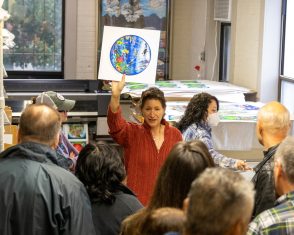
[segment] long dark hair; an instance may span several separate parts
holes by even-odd
[[[76,168],[76,175],[85,186],[90,198],[91,202],[100,202],[109,204],[113,204],[115,200],[115,194],[121,185],[121,182],[126,178],[126,172],[123,163],[119,154],[115,147],[103,142],[99,142],[95,144],[87,144],[81,151],[78,158]]]
[[[189,191],[192,181],[203,171],[208,167],[214,167],[215,165],[213,160],[205,144],[197,139],[193,141],[189,142],[182,141],[174,145],[159,173],[151,200],[147,208],[151,210],[156,209],[162,207],[167,207],[182,208],[182,204]]]
[[[193,180],[208,167],[214,167],[215,165],[213,160],[205,144],[197,139],[190,142],[181,141],[174,145],[159,173],[153,193],[148,206],[125,219],[122,224],[122,230],[121,235],[126,235],[130,234],[137,235],[143,234],[142,229],[142,224],[153,210],[163,207],[182,208],[182,204],[188,193]]]
[[[199,123],[207,119],[208,113],[207,111],[210,103],[214,100],[216,101],[217,105],[217,110],[219,110],[219,103],[217,98],[207,93],[200,93],[193,96],[188,105],[183,116],[179,122],[174,125],[182,132],[184,132],[191,124],[195,123]]]

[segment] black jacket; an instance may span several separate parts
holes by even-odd
[[[274,205],[276,199],[274,181],[273,177],[273,173],[274,155],[278,146],[279,145],[277,145],[268,149],[268,151],[264,152],[264,158],[255,168],[256,173],[252,180],[253,184],[254,182],[256,192],[255,197],[255,205],[253,213],[253,217],[257,216],[259,214],[265,210],[266,210],[275,206]]]
[[[85,234],[90,235],[95,234],[91,213],[91,207],[86,190],[80,181],[74,175],[58,166],[52,162],[56,161],[55,151],[44,145],[31,142],[27,142],[10,148],[0,154],[0,235],[54,235],[61,234],[80,235]]]
[[[119,234],[122,220],[123,220],[128,216],[134,213],[143,207],[142,205],[130,189],[122,185],[118,187],[118,189],[115,195],[115,202],[111,205],[104,203],[93,203],[92,208],[93,220],[96,232],[96,235],[115,235]]]

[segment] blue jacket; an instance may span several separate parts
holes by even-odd
[[[60,234],[67,235],[76,235],[85,234],[90,235],[95,234],[91,213],[91,207],[86,190],[80,181],[68,171],[56,165],[56,152],[47,146],[42,144],[30,142],[26,142],[12,147],[8,149],[0,154],[0,235],[55,235]]]

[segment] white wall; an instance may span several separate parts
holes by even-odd
[[[206,24],[206,18],[207,0],[174,0],[172,8],[172,31],[171,42],[172,48],[170,62],[171,70],[171,74],[170,78],[174,80],[179,80],[196,79],[197,74],[194,68],[196,64],[200,64],[199,58],[200,54],[205,48]],[[205,69],[203,65],[203,72]]]
[[[65,79],[76,79],[76,74],[77,52],[77,10],[78,12],[77,5],[77,0],[66,0],[65,3],[66,7],[65,8],[65,21],[64,50],[64,73]],[[71,1],[70,3],[69,5],[69,1]]]
[[[255,90],[257,90],[259,77],[259,69],[260,65],[262,40],[263,16],[262,17],[263,11],[263,3],[262,5],[263,0],[238,0],[233,2],[233,11],[234,11],[231,24],[232,29],[231,38],[232,45],[231,50],[230,82],[242,86]]]
[[[261,102],[267,102],[278,99],[278,84],[279,70],[280,48],[280,43],[281,21],[281,14],[282,0],[265,0],[264,16],[263,39],[262,47],[261,64],[260,77],[258,86],[259,96]]]
[[[97,78],[97,26],[98,22],[97,18],[98,6],[97,1],[93,0],[85,0],[81,1],[75,0],[66,0],[65,23],[65,61],[64,65],[65,75],[65,79],[76,79],[80,80],[87,79],[93,80]]]

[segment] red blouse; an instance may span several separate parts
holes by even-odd
[[[147,204],[152,193],[159,170],[169,153],[174,144],[182,140],[182,136],[180,131],[174,127],[170,126],[163,118],[162,122],[165,126],[164,133],[164,141],[159,151],[157,149],[150,130],[150,126],[146,123],[142,124],[131,123],[126,121],[122,116],[121,108],[115,113],[112,112],[110,108],[108,108],[108,114],[107,118],[109,129],[109,133],[116,142],[124,147],[124,156],[127,175],[127,184],[136,194],[143,205]]]

